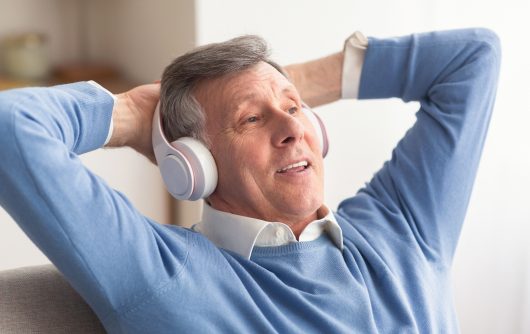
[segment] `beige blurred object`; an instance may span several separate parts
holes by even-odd
[[[183,201],[175,200],[171,198],[173,205],[172,219],[171,223],[177,225],[188,228],[201,221],[204,202],[203,200],[195,201]]]
[[[36,33],[25,33],[6,37],[2,43],[3,55],[3,68],[7,75],[14,79],[21,80],[43,80],[48,76],[50,68],[50,64],[47,52],[47,38],[44,34]]]
[[[56,66],[53,71],[53,78],[61,82],[71,82],[91,80],[99,81],[114,80],[121,76],[115,67],[109,65],[92,63],[73,63],[69,64],[64,64]]]
[[[0,77],[0,91],[10,89],[23,87],[30,86],[35,84],[33,81],[17,80],[8,79]]]
[[[54,67],[52,74],[48,81],[49,85],[68,83],[73,82],[93,80],[99,83],[113,93],[121,93],[127,90],[131,89],[137,85],[134,81],[124,78],[122,74],[113,66],[105,64],[91,63],[84,63],[81,62],[77,63],[63,64]]]

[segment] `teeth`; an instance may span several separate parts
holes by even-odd
[[[293,164],[287,166],[283,168],[278,170],[278,172],[283,172],[288,170],[289,169],[290,169],[302,166],[307,166],[308,164],[308,162],[306,161],[300,161],[300,162]]]

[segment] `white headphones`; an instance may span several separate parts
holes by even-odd
[[[192,201],[208,197],[215,189],[217,185],[218,175],[216,164],[211,152],[199,141],[190,137],[183,137],[169,143],[163,132],[162,121],[159,109],[161,103],[158,103],[154,115],[152,125],[152,139],[154,152],[162,177],[167,189],[174,198],[181,200],[190,200]],[[318,115],[312,111],[309,107],[304,104],[302,109],[315,128],[320,144],[324,158],[327,154],[329,145],[326,131],[324,125]]]

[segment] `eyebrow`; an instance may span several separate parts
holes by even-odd
[[[235,119],[239,119],[244,111],[244,109],[240,107],[241,105],[247,101],[251,100],[255,97],[255,93],[249,93],[235,100],[234,107],[233,109],[235,110],[234,115]],[[285,96],[292,96],[289,98],[295,99],[295,94],[293,94],[297,91],[295,90],[294,86],[287,86],[281,90],[281,94]],[[295,100],[300,100],[299,98]]]

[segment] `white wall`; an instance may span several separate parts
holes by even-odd
[[[229,1],[197,0],[197,37],[199,44],[222,40],[242,34],[257,33],[266,38],[273,47],[275,59],[284,64],[312,59],[341,49],[343,40],[357,28],[368,35],[381,37],[437,29],[477,26],[491,27],[500,35],[503,46],[502,72],[495,111],[475,187],[454,265],[454,297],[463,333],[530,333],[530,211],[528,190],[530,186],[530,148],[530,132],[526,130],[530,121],[530,88],[527,82],[530,75],[530,48],[527,36],[530,26],[527,20],[530,13],[528,2],[509,0],[502,3],[466,0],[402,1],[337,1],[329,2],[300,0],[286,1],[274,0],[258,3],[253,1],[235,0]],[[333,208],[343,198],[356,192],[389,157],[392,148],[414,120],[413,114],[417,107],[415,103],[406,104],[393,100],[389,101],[342,101],[318,110],[326,122],[331,139],[331,150],[326,162],[326,200]]]
[[[530,108],[528,79],[530,75],[530,48],[526,42],[526,35],[530,28],[528,17],[530,13],[530,3],[526,1],[507,1],[503,3],[468,1],[438,1],[434,7],[437,14],[433,23],[435,27],[448,27],[485,25],[492,28],[500,35],[503,47],[503,60],[496,106],[475,188],[454,266],[454,281],[455,299],[465,332],[470,333],[529,333],[530,315],[530,242],[530,211],[528,190],[530,186],[530,151],[528,147],[530,136],[526,126],[530,123]]]
[[[195,37],[194,30],[194,1],[184,1],[158,0],[149,2],[136,0],[125,1],[121,0],[106,1],[100,0],[87,1],[59,0],[0,0],[0,39],[11,33],[34,31],[45,32],[48,36],[50,59],[53,65],[77,60],[100,61],[117,66],[129,80],[140,83],[153,81],[159,78],[165,66],[177,55],[194,46]],[[114,188],[124,193],[143,214],[163,223],[169,223],[171,215],[171,204],[156,167],[131,149],[111,149],[95,151],[82,156],[82,160],[89,168],[102,177]],[[28,265],[47,263],[49,262],[19,229],[6,212],[0,208],[0,270]],[[86,23],[82,28],[79,23],[80,18]],[[84,40],[84,44],[80,44],[80,38]]]

